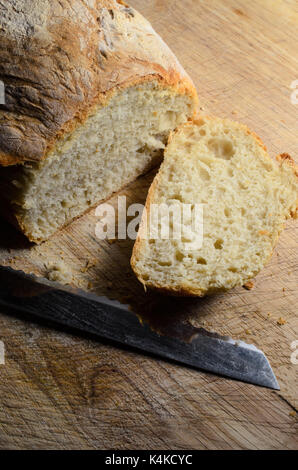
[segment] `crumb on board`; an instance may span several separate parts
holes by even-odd
[[[50,261],[45,264],[45,266],[47,270],[46,276],[48,280],[59,282],[63,284],[69,284],[71,283],[73,279],[73,275],[71,270],[69,266],[66,265],[64,261],[58,260],[60,261]]]
[[[268,313],[267,314],[267,318],[270,318],[272,314],[270,312]]]
[[[294,417],[296,417],[296,413],[297,414],[295,410],[292,410],[289,414],[289,416]]]
[[[90,269],[96,265],[97,260],[95,259],[91,260],[87,260],[85,266],[79,270],[83,273],[85,273]]]
[[[277,324],[279,325],[283,325],[286,324],[286,320],[282,317],[281,317],[277,320]]]
[[[251,335],[252,334],[251,330],[247,329],[245,331],[246,336],[247,335]]]
[[[116,242],[116,239],[107,239],[107,242],[110,244],[112,244]]]
[[[245,289],[249,290],[253,289],[254,285],[255,284],[251,281],[246,282],[243,286]]]

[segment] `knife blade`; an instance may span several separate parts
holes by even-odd
[[[140,322],[137,315],[130,311],[128,306],[112,300],[69,286],[64,286],[52,281],[16,270],[9,267],[0,266],[0,307],[22,312],[35,318],[43,319],[73,329],[82,331],[112,342],[118,345],[132,348],[165,359],[230,378],[277,390],[281,389],[266,357],[263,352],[254,346],[209,332],[202,328],[196,328],[190,342],[185,342],[178,338],[161,335],[151,329],[148,324]]]

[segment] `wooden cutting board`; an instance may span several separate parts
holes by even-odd
[[[298,290],[297,224],[288,223],[270,263],[256,279],[252,290],[236,289],[224,294],[199,300],[171,299],[150,293],[146,294],[132,273],[129,263],[133,241],[100,242],[95,236],[95,225],[98,220],[93,210],[39,247],[29,245],[23,237],[1,219],[0,246],[0,260],[4,264],[45,276],[48,260],[63,261],[73,273],[73,283],[127,302],[147,313],[147,320],[160,327],[172,325],[181,317],[218,332],[253,343],[264,351],[273,367],[281,387],[279,393],[159,361],[137,354],[25,321],[20,317],[0,314],[0,340],[4,341],[6,356],[5,365],[0,365],[0,448],[21,449],[112,449],[297,449],[297,366],[290,361],[295,358],[290,345],[298,339],[297,322]],[[247,124],[261,136],[272,155],[286,151],[296,158],[297,142],[297,105],[291,103],[291,83],[298,78],[297,55],[298,3],[294,0],[207,0],[131,0],[131,4],[145,14],[174,51],[195,82],[201,99],[201,112],[236,119]],[[147,191],[154,175],[153,171],[120,193],[127,196],[128,203],[145,201]],[[116,204],[116,195],[111,201]]]

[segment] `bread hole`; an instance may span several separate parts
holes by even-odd
[[[199,264],[206,265],[207,263],[207,262],[203,257],[199,257],[197,260],[197,264]]]
[[[205,168],[200,168],[199,173],[200,171],[200,176],[203,181],[207,181],[210,180],[210,175],[207,170],[203,169]]]
[[[193,241],[190,237],[182,236],[181,239],[182,242],[185,243],[189,243]]]
[[[231,159],[235,152],[234,146],[233,145],[231,141],[226,139],[222,139],[218,137],[214,137],[214,138],[208,140],[208,149],[214,153],[215,157],[220,158],[227,160]]]
[[[179,252],[181,251],[176,251],[175,258],[176,256],[176,260],[180,262],[183,261],[184,257],[183,253]]]
[[[179,195],[177,194],[175,194],[170,198],[181,202],[183,202],[183,198]]]
[[[223,241],[222,239],[217,239],[214,244],[215,249],[222,249]]]
[[[229,267],[231,268],[228,268],[228,271],[235,273],[237,272],[237,268],[233,267]]]
[[[199,133],[201,136],[205,136],[206,134],[206,133],[205,129],[200,129]]]
[[[246,209],[245,208],[241,208],[241,214],[242,216],[246,215]]]
[[[148,152],[148,146],[146,145],[141,146],[143,147],[138,148],[136,152],[139,153],[144,154],[147,149]]]
[[[230,209],[229,208],[225,208],[224,211],[224,213],[226,217],[230,217],[231,213]]]
[[[201,157],[200,155],[200,161],[202,162],[209,167],[211,167],[211,166],[214,161],[215,160],[206,155],[202,155]]]
[[[145,274],[142,276],[142,280],[144,281],[148,281],[149,279],[149,275]]]
[[[168,266],[168,267],[172,265],[172,262],[170,261],[161,261],[161,260],[158,262],[159,266],[165,267]]]
[[[263,168],[269,172],[273,170],[273,165],[269,162],[262,162],[262,166],[265,167]]]
[[[234,175],[234,173],[232,169],[230,167],[228,170],[228,176],[233,177]]]
[[[166,115],[169,121],[173,121],[176,117],[176,113],[173,111],[168,111],[167,110]]]
[[[112,19],[114,19],[114,11],[111,9],[108,10],[108,11]]]
[[[243,182],[239,181],[239,183],[238,183],[240,188],[246,190],[248,189],[248,184],[247,182]]]
[[[149,239],[149,244],[155,244],[156,240],[154,239]]]
[[[99,51],[102,57],[104,57],[106,60],[108,56],[106,51],[102,48],[100,48]]]
[[[201,118],[196,121],[196,125],[199,127],[203,126],[205,123],[204,119]]]

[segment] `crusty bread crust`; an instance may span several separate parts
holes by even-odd
[[[137,238],[134,245],[130,262],[133,270],[138,279],[143,285],[145,290],[150,289],[158,291],[161,293],[177,296],[200,297],[207,295],[226,291],[226,288],[210,288],[206,291],[191,285],[181,283],[179,286],[163,285],[149,279],[144,281],[142,274],[139,270],[137,265],[137,261],[141,254],[143,249],[143,235],[146,230],[146,226],[145,219],[150,212],[150,206],[152,202],[156,188],[159,184],[161,176],[161,171],[159,170],[152,183],[149,189],[145,205],[145,209],[142,218]],[[283,153],[275,157],[279,165],[287,165],[295,175],[298,179],[298,167],[288,153]],[[170,134],[165,152],[166,153],[170,144],[176,135],[186,127],[190,127],[194,125],[200,125],[200,118],[198,117],[183,124],[176,129]],[[238,126],[255,139],[258,145],[264,149],[266,153],[266,157],[271,160],[266,148],[260,137],[254,132],[249,129],[246,125],[238,123]],[[297,199],[295,208],[289,212],[286,218],[298,218],[298,199]],[[277,244],[282,228],[281,226],[279,232],[273,241],[272,250],[265,263],[269,261],[273,253],[274,248]],[[204,121],[213,119],[213,116],[203,116]],[[227,118],[226,123],[230,122]]]
[[[6,104],[0,106],[0,165],[5,166],[19,164],[28,161],[38,162],[45,158],[58,140],[84,122],[96,105],[100,104],[104,106],[116,90],[149,80],[159,80],[161,86],[172,86],[181,94],[188,94],[197,100],[197,95],[193,83],[168,47],[156,33],[147,20],[121,0],[95,0],[94,2],[77,0],[6,0],[0,7],[0,80],[4,81],[6,96]]]

